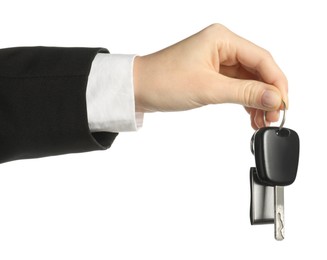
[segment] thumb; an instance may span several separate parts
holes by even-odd
[[[259,109],[267,111],[272,111],[277,110],[280,108],[282,100],[281,94],[278,88],[272,85],[267,84],[263,82],[252,80],[245,80],[230,78],[226,77],[227,82],[226,83],[227,85],[225,91],[227,102],[240,104],[246,107],[250,107]]]

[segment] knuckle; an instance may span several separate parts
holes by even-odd
[[[213,43],[221,42],[224,40],[222,39],[227,39],[230,35],[230,31],[223,25],[219,23],[213,23],[200,32],[202,37],[203,37],[204,41],[204,42]]]
[[[270,59],[274,58],[273,57],[271,53],[266,49],[262,48],[262,49],[264,56]]]
[[[227,29],[228,28],[223,25],[219,23],[214,23],[212,24],[208,27],[207,28],[211,31],[215,32],[216,33],[220,33],[228,31]]]
[[[242,88],[239,88],[238,95],[238,99],[243,101],[244,105],[249,107],[253,107],[255,106],[256,90],[256,85],[254,81],[253,81],[247,80],[249,81],[244,81],[243,86]]]
[[[214,23],[209,26],[210,27],[217,29],[221,29],[226,28],[225,26],[219,23]]]

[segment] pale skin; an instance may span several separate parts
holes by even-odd
[[[134,63],[134,86],[136,111],[143,112],[168,111],[179,111],[192,109],[211,104],[233,103],[243,105],[250,115],[251,125],[255,130],[264,126],[263,114],[266,110],[266,125],[279,120],[279,111],[282,107],[282,99],[288,105],[288,84],[285,76],[268,51],[235,34],[222,25],[214,24],[199,32],[165,49],[149,55],[136,57]]]

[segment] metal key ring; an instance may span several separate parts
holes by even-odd
[[[282,100],[283,106],[283,117],[281,123],[279,127],[279,131],[280,130],[283,128],[286,118],[286,105],[284,101],[285,100]],[[264,114],[264,119],[263,117],[264,123],[264,127],[266,127],[266,115],[267,111],[265,111]]]

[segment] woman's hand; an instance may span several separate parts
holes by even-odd
[[[288,88],[287,79],[275,62],[269,52],[239,36],[235,34],[220,24],[214,24],[184,40],[158,52],[146,56],[136,57],[134,63],[134,83],[136,106],[136,111],[150,112],[155,111],[178,111],[191,109],[210,104],[234,103],[243,105],[251,116],[251,124],[254,129],[264,126],[263,117],[263,111],[269,111],[266,116],[267,124],[277,121],[279,117],[279,111],[282,107],[282,100],[288,105],[288,98],[287,94]]]

